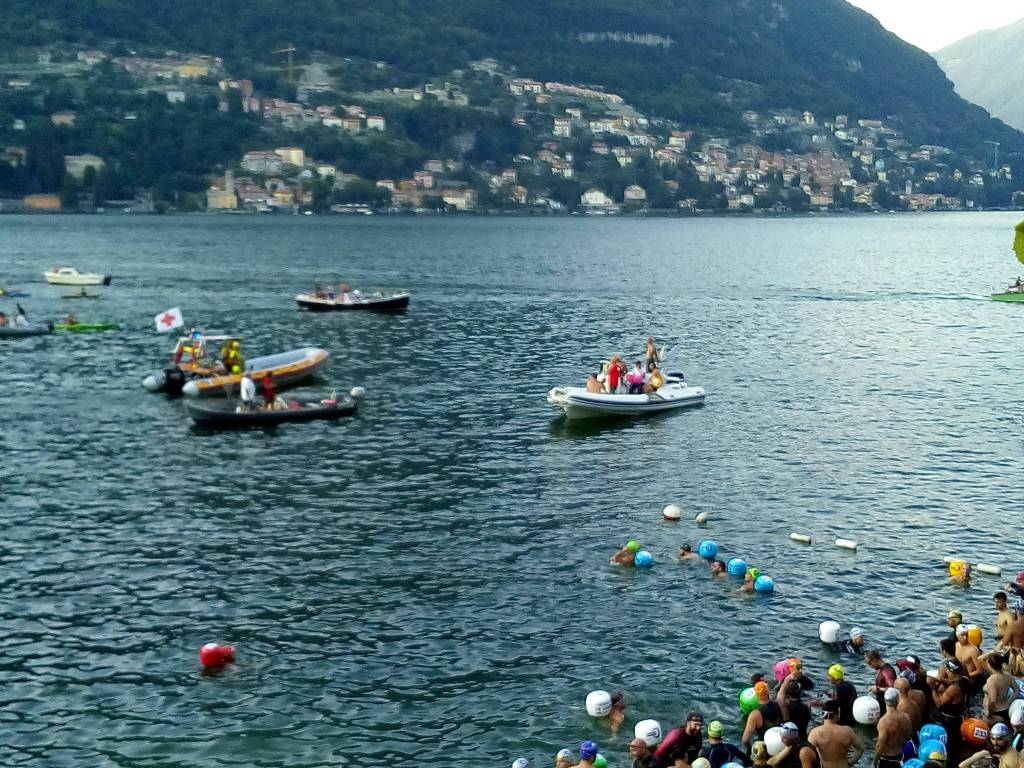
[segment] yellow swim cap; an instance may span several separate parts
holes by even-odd
[[[839,680],[844,680],[845,676],[845,671],[842,665],[837,663],[830,666],[827,671],[828,676],[832,679]]]

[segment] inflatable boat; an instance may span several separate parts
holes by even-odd
[[[279,398],[287,404],[287,408],[279,410],[260,410],[242,411],[234,401],[223,403],[201,403],[187,402],[185,406],[186,412],[198,427],[209,429],[229,429],[265,427],[292,422],[304,422],[316,420],[335,420],[355,414],[355,400],[348,396],[343,396],[336,399],[324,399],[308,397],[298,398]]]
[[[0,338],[13,338],[46,335],[51,333],[53,329],[52,323],[34,323],[21,327],[10,325],[0,327]]]
[[[704,388],[687,384],[681,374],[668,373],[664,377],[665,383],[651,394],[591,393],[584,387],[557,387],[550,390],[547,397],[548,403],[563,409],[568,419],[579,419],[624,416],[634,416],[702,405],[705,399]]]

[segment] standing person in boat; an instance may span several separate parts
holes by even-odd
[[[586,385],[587,392],[598,394],[604,393],[604,387],[599,381],[596,373],[591,373],[588,378]]]
[[[646,380],[646,375],[641,361],[636,361],[634,369],[626,375],[626,380],[629,385],[629,394],[641,394],[643,391],[643,387]]]
[[[648,336],[646,342],[646,357],[647,369],[650,371],[661,361],[655,341],[652,336]]]
[[[283,404],[277,396],[276,389],[271,372],[267,371],[261,382],[264,399],[264,409],[268,411],[279,410]]]
[[[248,374],[244,374],[241,379],[240,384],[240,394],[241,404],[239,407],[242,412],[248,412],[254,410],[256,394],[256,389],[255,384]]]
[[[245,368],[244,361],[241,351],[241,344],[239,340],[235,339],[226,342],[222,350],[222,361],[227,373],[232,374],[238,374],[244,372]]]
[[[618,390],[621,379],[626,372],[625,366],[621,361],[621,356],[615,353],[610,360],[606,374],[606,384],[609,394],[616,394]]]
[[[8,318],[5,312],[0,312],[0,327],[8,327]]]
[[[14,322],[14,326],[18,328],[25,328],[29,326],[29,323],[22,307],[17,303],[17,313]]]

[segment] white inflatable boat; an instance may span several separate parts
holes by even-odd
[[[562,408],[569,419],[578,419],[623,416],[633,416],[675,409],[703,405],[705,398],[704,388],[687,384],[681,374],[665,374],[665,383],[651,394],[589,393],[585,387],[557,387],[550,390],[547,399],[550,404]]]

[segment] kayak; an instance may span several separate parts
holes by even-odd
[[[119,325],[112,323],[85,323],[79,322],[74,324],[62,323],[54,323],[54,330],[62,330],[85,333],[106,331],[113,330],[119,330]]]
[[[312,397],[292,398],[279,398],[287,402],[288,408],[280,410],[264,410],[242,411],[235,402],[221,403],[206,403],[186,402],[185,407],[187,413],[198,427],[210,429],[230,429],[268,427],[291,422],[304,422],[316,420],[335,420],[355,414],[355,401],[350,396],[342,396],[336,399],[324,399]]]
[[[12,290],[0,290],[0,298],[27,298],[31,295],[22,291]]]
[[[995,301],[1008,302],[1019,302],[1024,303],[1024,292],[1018,291],[1010,291],[991,295],[991,299]]]
[[[0,338],[11,338],[35,336],[50,334],[53,329],[52,323],[37,323],[22,327],[17,327],[12,325],[0,327]]]

